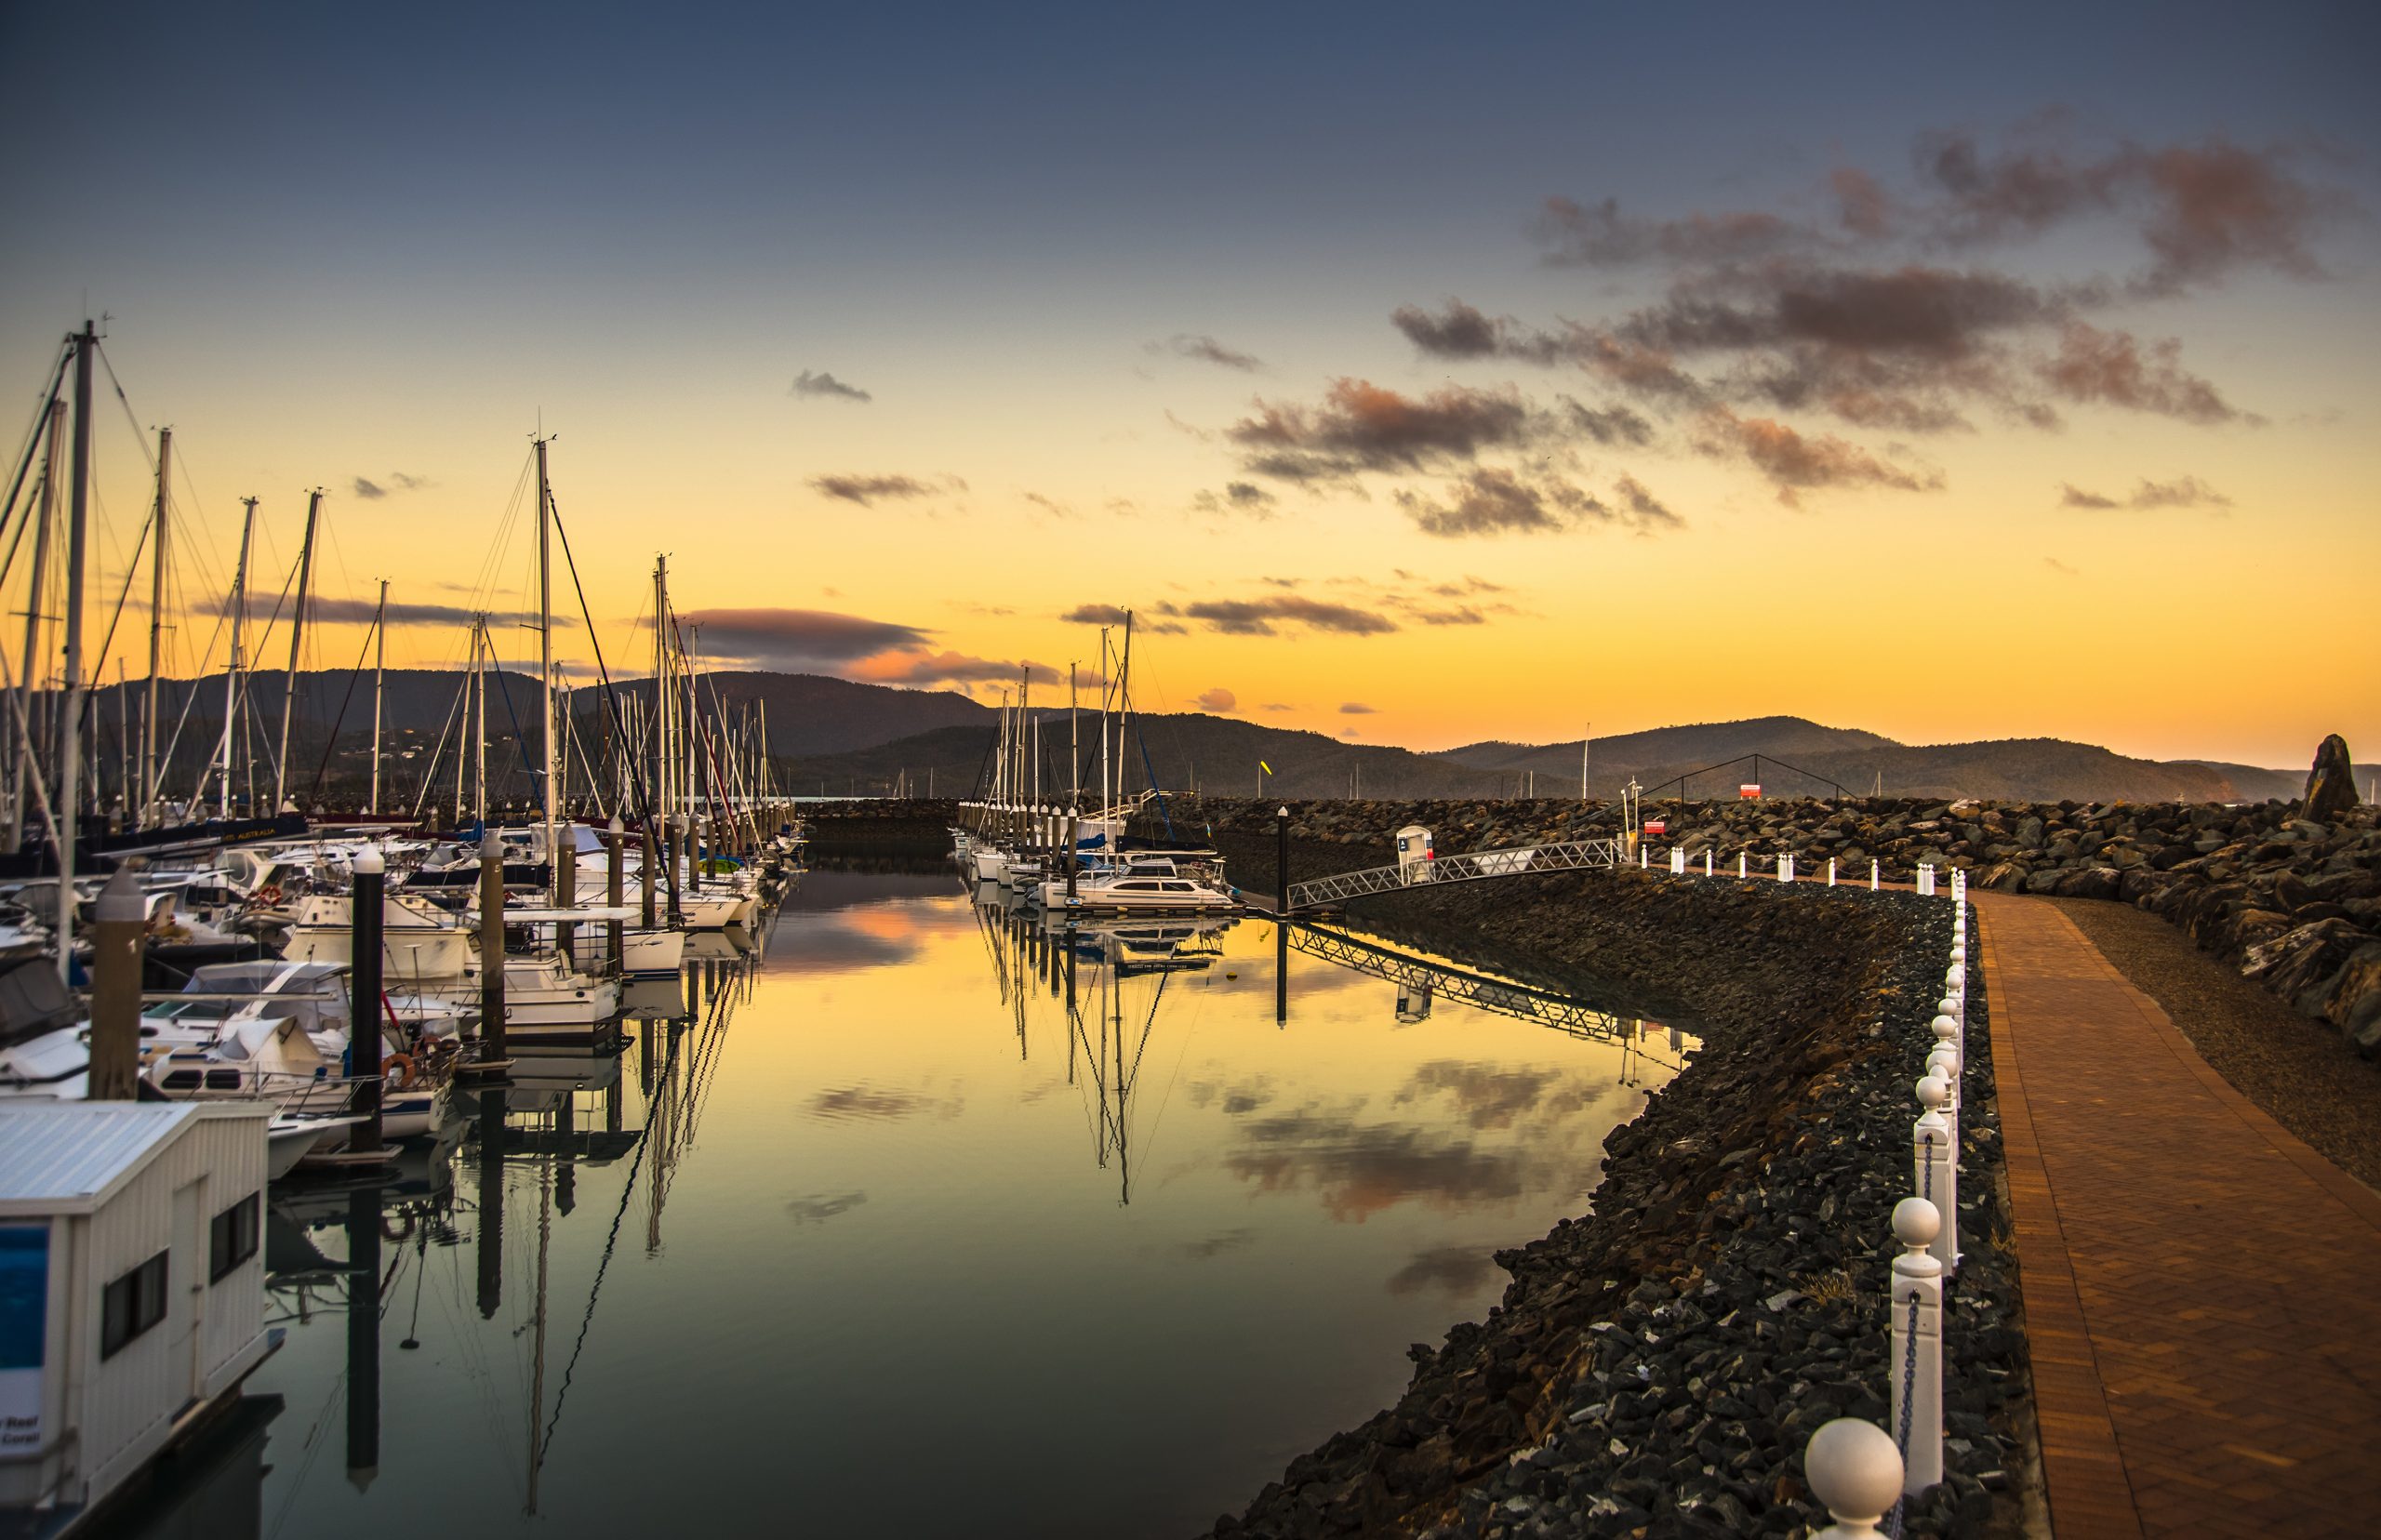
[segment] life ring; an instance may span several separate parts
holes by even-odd
[[[393,1073],[401,1075],[396,1088],[401,1091],[409,1089],[416,1083],[419,1072],[415,1058],[408,1054],[397,1053],[390,1055],[382,1061],[384,1077]]]
[[[259,887],[250,896],[249,902],[252,906],[271,906],[280,904],[285,896],[278,883],[268,883]]]

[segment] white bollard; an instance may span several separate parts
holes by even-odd
[[[1744,880],[1747,876],[1747,853],[1740,851],[1738,860],[1737,879]]]
[[[1703,875],[1709,879],[1712,874],[1713,856],[1711,849],[1707,846],[1703,858]]]
[[[1931,1069],[1917,1083],[1916,1095],[1924,1110],[1913,1124],[1914,1188],[1918,1194],[1936,1206],[1939,1230],[1927,1248],[1947,1277],[1955,1274],[1958,1257],[1956,1134],[1947,1109],[1951,1098],[1950,1083]]]
[[[1641,863],[1641,870],[1648,869],[1650,854],[1648,848],[1641,844],[1640,848]]]
[[[1916,870],[1916,879],[1917,892],[1922,896],[1932,896],[1935,893],[1934,863],[1921,863]]]
[[[1792,856],[1781,853],[1776,858],[1776,880],[1780,883],[1790,883],[1793,879]]]
[[[1872,859],[1871,865],[1870,886],[1872,892],[1880,891],[1881,882],[1881,864],[1876,860]]]
[[[1669,869],[1672,875],[1684,875],[1686,870],[1686,857],[1683,847],[1673,847],[1669,860]]]
[[[1837,1418],[1819,1427],[1805,1447],[1804,1473],[1811,1491],[1835,1521],[1814,1536],[1814,1540],[1879,1540],[1882,1533],[1878,1525],[1904,1492],[1904,1464],[1893,1435],[1859,1418]]]
[[[1891,1425],[1904,1457],[1904,1494],[1919,1494],[1942,1480],[1941,1328],[1942,1268],[1927,1249],[1941,1227],[1938,1210],[1922,1198],[1903,1199],[1893,1211],[1893,1228],[1906,1251],[1892,1263],[1891,1332],[1889,1363],[1891,1381]]]
[[[1837,885],[1837,861],[1835,857],[1829,857],[1828,865],[1827,885],[1830,887]]]

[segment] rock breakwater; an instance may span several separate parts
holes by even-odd
[[[1680,883],[1623,872],[1537,878],[1390,899],[1391,925],[1434,946],[1474,942],[1672,1001],[1697,1019],[1704,1048],[1632,1123],[1614,1131],[1590,1213],[1497,1258],[1514,1279],[1489,1318],[1408,1350],[1416,1372],[1399,1403],[1294,1462],[1244,1512],[1218,1520],[1217,1536],[1307,1536],[1389,1533],[1453,1536],[1800,1534],[1826,1522],[1803,1483],[1800,1459],[1810,1432],[1837,1414],[1885,1418],[1890,1207],[1910,1190],[1911,1083],[1923,1058],[1952,923],[1947,900],[1747,883]],[[2027,1386],[2012,1258],[1996,1184],[2001,1160],[1981,988],[1973,989],[1962,1218],[1968,1255],[1954,1291],[1948,1379],[1950,1479],[1908,1517],[1912,1534],[1999,1533],[2016,1523],[2011,1470]]]

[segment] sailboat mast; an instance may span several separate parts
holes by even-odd
[[[1071,660],[1069,673],[1070,699],[1070,812],[1080,812],[1080,787],[1079,702],[1077,680],[1077,663]]]
[[[556,747],[554,727],[555,701],[551,622],[551,524],[546,438],[536,440],[538,518],[538,568],[539,574],[542,739],[541,812],[552,903],[559,906],[565,901],[562,888],[563,863],[559,855],[556,816]]]
[[[487,815],[487,788],[486,695],[489,656],[492,652],[492,640],[487,633],[486,614],[475,617],[471,688],[475,720],[476,767],[474,777],[473,803],[475,821],[485,830]],[[460,824],[460,792],[457,823]]]
[[[312,492],[300,556],[278,751],[275,763],[274,808],[277,813],[285,804],[291,722],[308,601],[313,551],[322,495],[320,488]]]
[[[657,810],[666,817],[671,809],[670,756],[667,745],[666,675],[666,651],[665,630],[667,622],[666,556],[658,556],[655,571],[655,608],[652,716],[647,733],[652,744]]]
[[[59,876],[55,936],[60,978],[71,976],[73,929],[77,906],[73,883],[81,807],[83,693],[83,612],[92,433],[92,365],[97,339],[94,325],[88,321],[74,339],[75,375],[65,627],[61,688],[62,715],[59,742],[58,849],[54,852]]]
[[[374,626],[375,646],[375,684],[372,753],[368,813],[377,816],[379,810],[382,761],[382,739],[385,672],[385,631],[389,582],[383,578],[379,584],[379,595]]]
[[[145,828],[153,825],[160,803],[161,775],[157,760],[162,652],[165,629],[169,524],[168,501],[172,429],[160,428],[154,524],[148,684],[142,744],[143,782],[140,794],[140,824]]]
[[[39,776],[41,761],[33,734],[35,680],[46,672],[42,637],[49,536],[56,520],[56,504],[65,442],[65,402],[54,393],[48,405],[45,466],[32,561],[31,583],[28,592],[16,728],[21,736],[17,744],[10,777],[12,798],[6,837],[9,853],[20,851],[28,801],[26,783]]]
[[[227,660],[224,723],[219,759],[222,782],[219,803],[222,818],[230,819],[233,796],[234,765],[233,761],[234,731],[241,694],[240,682],[244,663],[243,644],[246,585],[258,498],[251,497],[242,498],[245,510],[242,539],[230,598],[230,638]]]

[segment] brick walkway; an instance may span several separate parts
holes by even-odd
[[[2132,987],[2053,905],[1975,892],[2051,1520],[2057,1540],[2103,1535],[2369,1535],[2381,1533],[2381,1198],[2336,1169],[2241,1097],[2208,1068],[2156,1003]]]

